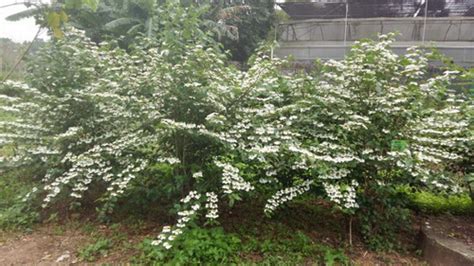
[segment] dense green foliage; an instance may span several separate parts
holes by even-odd
[[[39,216],[37,211],[37,207],[28,202],[24,201],[23,197],[31,191],[34,185],[27,177],[32,176],[36,169],[32,169],[29,171],[15,171],[7,174],[3,173],[0,182],[0,230],[11,229],[20,229],[31,228],[32,224],[38,220]]]
[[[51,5],[43,4],[34,8],[9,16],[9,19],[14,21],[34,15],[39,26],[51,28],[51,34],[58,38],[63,36],[61,26],[68,22],[76,27],[85,31],[87,36],[97,43],[105,41],[117,40],[121,47],[127,49],[136,42],[137,37],[145,35],[150,38],[159,38],[165,26],[161,13],[168,11],[167,2],[178,3],[184,7],[190,7],[198,10],[199,16],[205,23],[200,24],[201,28],[206,31],[222,44],[225,49],[231,52],[233,60],[245,62],[260,44],[265,41],[274,26],[276,18],[273,0],[236,0],[204,0],[194,1],[186,0],[174,1],[152,0],[60,0]],[[177,13],[172,18],[176,20],[182,19],[185,14]]]
[[[232,56],[232,60],[243,62],[246,62],[247,60],[263,42],[269,39],[273,41],[276,36],[274,32],[277,19],[274,8],[274,0],[248,0],[244,1],[219,1],[222,2],[231,2],[230,4],[222,3],[223,8],[228,9],[237,4],[248,6],[247,10],[242,11],[235,15],[228,16],[226,23],[236,28],[238,35],[234,37],[233,36],[221,38],[225,50],[229,50]]]
[[[81,260],[91,262],[96,260],[98,256],[103,256],[107,254],[107,250],[112,246],[111,240],[102,238],[100,239],[99,239],[95,242],[83,248],[83,249],[79,250],[79,257]]]
[[[229,50],[234,60],[245,62],[270,32],[274,25],[275,19],[273,0],[257,1],[238,1],[216,0],[192,1],[183,0],[179,1],[183,5],[202,10],[200,16],[204,21],[203,28],[213,34],[216,39],[223,44],[225,50]],[[98,43],[105,40],[114,39],[121,39],[120,44],[125,48],[134,43],[136,37],[143,34],[151,38],[159,37],[159,33],[163,30],[162,17],[159,10],[167,10],[165,1],[154,0],[144,1],[118,1],[102,0],[95,12],[89,9],[81,9],[74,11],[71,15],[71,19],[75,26],[86,31],[86,34]],[[176,14],[177,18],[181,14]]]
[[[409,194],[409,198],[414,208],[419,210],[425,213],[432,214],[440,214],[444,213],[459,214],[474,214],[474,204],[471,198],[467,194],[455,195],[438,195],[431,192],[425,191],[420,191]]]
[[[324,265],[348,265],[348,260],[343,251],[334,249],[328,246],[316,243],[312,239],[302,232],[298,231],[296,233],[287,231],[290,228],[282,227],[276,227],[272,229],[279,231],[273,235],[264,235],[263,238],[256,238],[251,235],[247,235],[244,241],[239,240],[241,236],[235,234],[225,233],[222,228],[207,229],[195,228],[186,232],[180,240],[178,240],[173,248],[165,252],[156,249],[152,244],[152,240],[145,240],[140,246],[141,254],[135,258],[135,262],[149,264],[158,261],[173,264],[198,264],[203,262],[213,264],[224,264],[235,263],[243,265],[250,264],[257,262],[262,265],[285,265],[289,263],[293,265],[298,265],[309,261],[312,263],[324,263]]]
[[[148,264],[158,261],[165,261],[171,264],[198,264],[204,262],[212,264],[226,264],[238,261],[238,253],[241,247],[240,245],[241,241],[237,236],[224,233],[222,228],[205,229],[195,228],[186,232],[183,236],[169,252],[164,252],[156,249],[151,240],[146,240],[142,245],[142,255],[139,259],[139,262]]]

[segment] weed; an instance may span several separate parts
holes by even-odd
[[[254,254],[264,258],[257,263],[267,265],[298,265],[308,263],[319,263],[324,262],[325,265],[332,265],[335,263],[344,264],[348,264],[348,259],[341,250],[336,250],[328,246],[316,243],[301,231],[291,234],[291,230],[285,227],[285,231],[279,230],[276,232],[287,232],[284,237],[279,233],[276,235],[266,235],[263,239],[259,239],[251,237],[245,243],[243,247],[244,253]]]
[[[31,174],[26,171],[13,171],[2,175],[0,179],[0,229],[7,230],[29,228],[37,220],[39,216],[35,209],[27,202],[23,201],[23,197],[29,192],[30,192],[34,184],[31,182],[24,182],[25,176],[31,176]]]
[[[99,256],[103,256],[107,254],[109,250],[112,246],[112,241],[108,239],[102,238],[100,238],[95,242],[86,246],[78,251],[79,255],[78,255],[81,260],[91,262],[95,261]]]
[[[155,246],[151,245],[151,240],[146,240],[140,245],[141,255],[134,261],[138,263],[152,264],[165,262],[174,265],[207,263],[212,264],[225,264],[238,261],[238,256],[241,245],[240,239],[236,236],[232,234],[226,234],[222,228],[203,229],[201,228],[194,228],[184,233],[181,237],[174,242],[174,246],[169,250],[164,251]]]

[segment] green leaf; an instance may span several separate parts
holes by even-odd
[[[98,7],[98,5],[100,1],[101,0],[83,0],[83,6],[84,6],[88,7],[94,11],[96,11]]]
[[[100,0],[66,0],[65,5],[66,8],[69,9],[78,9],[86,7],[92,9],[90,10],[96,11],[98,7]]]
[[[114,30],[122,26],[128,25],[139,24],[140,22],[139,20],[131,18],[121,18],[114,20],[104,25],[104,28],[107,30]]]
[[[405,140],[392,140],[391,145],[391,150],[394,151],[403,151],[408,148],[408,142]]]
[[[84,0],[66,0],[65,5],[66,8],[69,9],[77,9],[81,8],[82,4],[82,1]]]
[[[5,19],[8,21],[19,21],[19,20],[35,16],[36,15],[41,13],[42,11],[41,9],[35,8],[33,9],[28,9],[11,15],[6,17]]]
[[[465,180],[468,184],[473,183],[474,183],[474,174],[469,174],[471,175],[466,175],[464,178]]]
[[[47,16],[47,19],[48,25],[51,29],[55,38],[61,38],[63,35],[63,33],[61,29],[60,30],[62,18],[60,14],[56,12],[49,12]]]
[[[140,28],[144,25],[140,24],[138,24],[133,26],[127,31],[127,35],[133,35],[139,32]]]
[[[69,19],[68,15],[67,15],[63,10],[59,12],[60,20],[62,22],[67,22]]]

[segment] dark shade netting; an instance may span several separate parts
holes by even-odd
[[[363,18],[386,17],[421,17],[425,16],[426,3],[428,3],[427,12],[428,17],[451,17],[474,16],[474,0],[347,0],[348,4],[348,18]],[[346,14],[346,0],[317,0],[315,1],[299,1],[283,3],[278,4],[292,19],[328,19],[345,18]]]

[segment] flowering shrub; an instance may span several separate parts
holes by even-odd
[[[319,75],[287,75],[281,72],[283,61],[270,59],[263,51],[254,56],[247,71],[243,72],[226,63],[226,59],[207,38],[187,38],[187,34],[172,37],[184,41],[146,40],[129,51],[120,50],[112,42],[96,46],[77,29],[69,29],[63,39],[54,42],[40,52],[31,66],[28,83],[8,82],[0,86],[3,113],[10,113],[17,120],[2,122],[1,144],[14,147],[14,155],[2,159],[3,167],[26,167],[32,164],[42,164],[47,171],[42,180],[44,185],[28,196],[41,195],[44,208],[52,206],[59,195],[66,194],[80,202],[92,188],[100,192],[87,196],[102,199],[104,215],[109,213],[120,198],[126,198],[134,187],[149,186],[144,180],[151,180],[173,199],[181,198],[176,226],[165,226],[153,245],[169,249],[190,223],[197,222],[201,215],[215,224],[219,216],[218,205],[252,196],[267,197],[268,201],[263,211],[269,216],[283,204],[308,191],[323,191],[321,195],[347,214],[358,214],[361,203],[381,196],[381,189],[407,184],[457,192],[461,189],[445,170],[448,162],[462,159],[460,154],[468,152],[472,136],[468,135],[467,105],[464,98],[449,89],[449,81],[459,73],[450,71],[430,77],[426,55],[416,48],[410,49],[406,56],[398,56],[390,50],[391,36],[382,36],[379,41],[358,41],[345,60],[325,62]],[[375,207],[367,203],[362,210]]]
[[[358,215],[363,233],[367,236],[390,233],[398,229],[394,226],[381,226],[376,223],[389,224],[407,216],[403,210],[398,211],[405,201],[397,192],[396,187],[405,184],[456,193],[462,189],[447,167],[451,163],[461,159],[461,154],[469,154],[472,137],[468,129],[468,114],[472,109],[465,96],[449,89],[450,81],[460,73],[456,71],[445,71],[440,76],[429,72],[427,55],[413,47],[402,58],[391,51],[392,36],[382,36],[378,42],[366,41],[356,43],[349,55],[342,61],[328,61],[317,76],[270,77],[264,90],[258,87],[247,95],[248,104],[237,111],[240,118],[228,132],[236,132],[234,136],[249,156],[248,164],[261,164],[260,176],[266,176],[267,183],[287,186],[310,180],[313,187],[322,187],[326,197],[345,213]],[[294,197],[296,193],[277,201],[283,195],[281,190],[269,199],[266,210],[269,214],[281,204]],[[300,194],[304,191],[293,188]],[[395,239],[391,236],[384,238]]]

